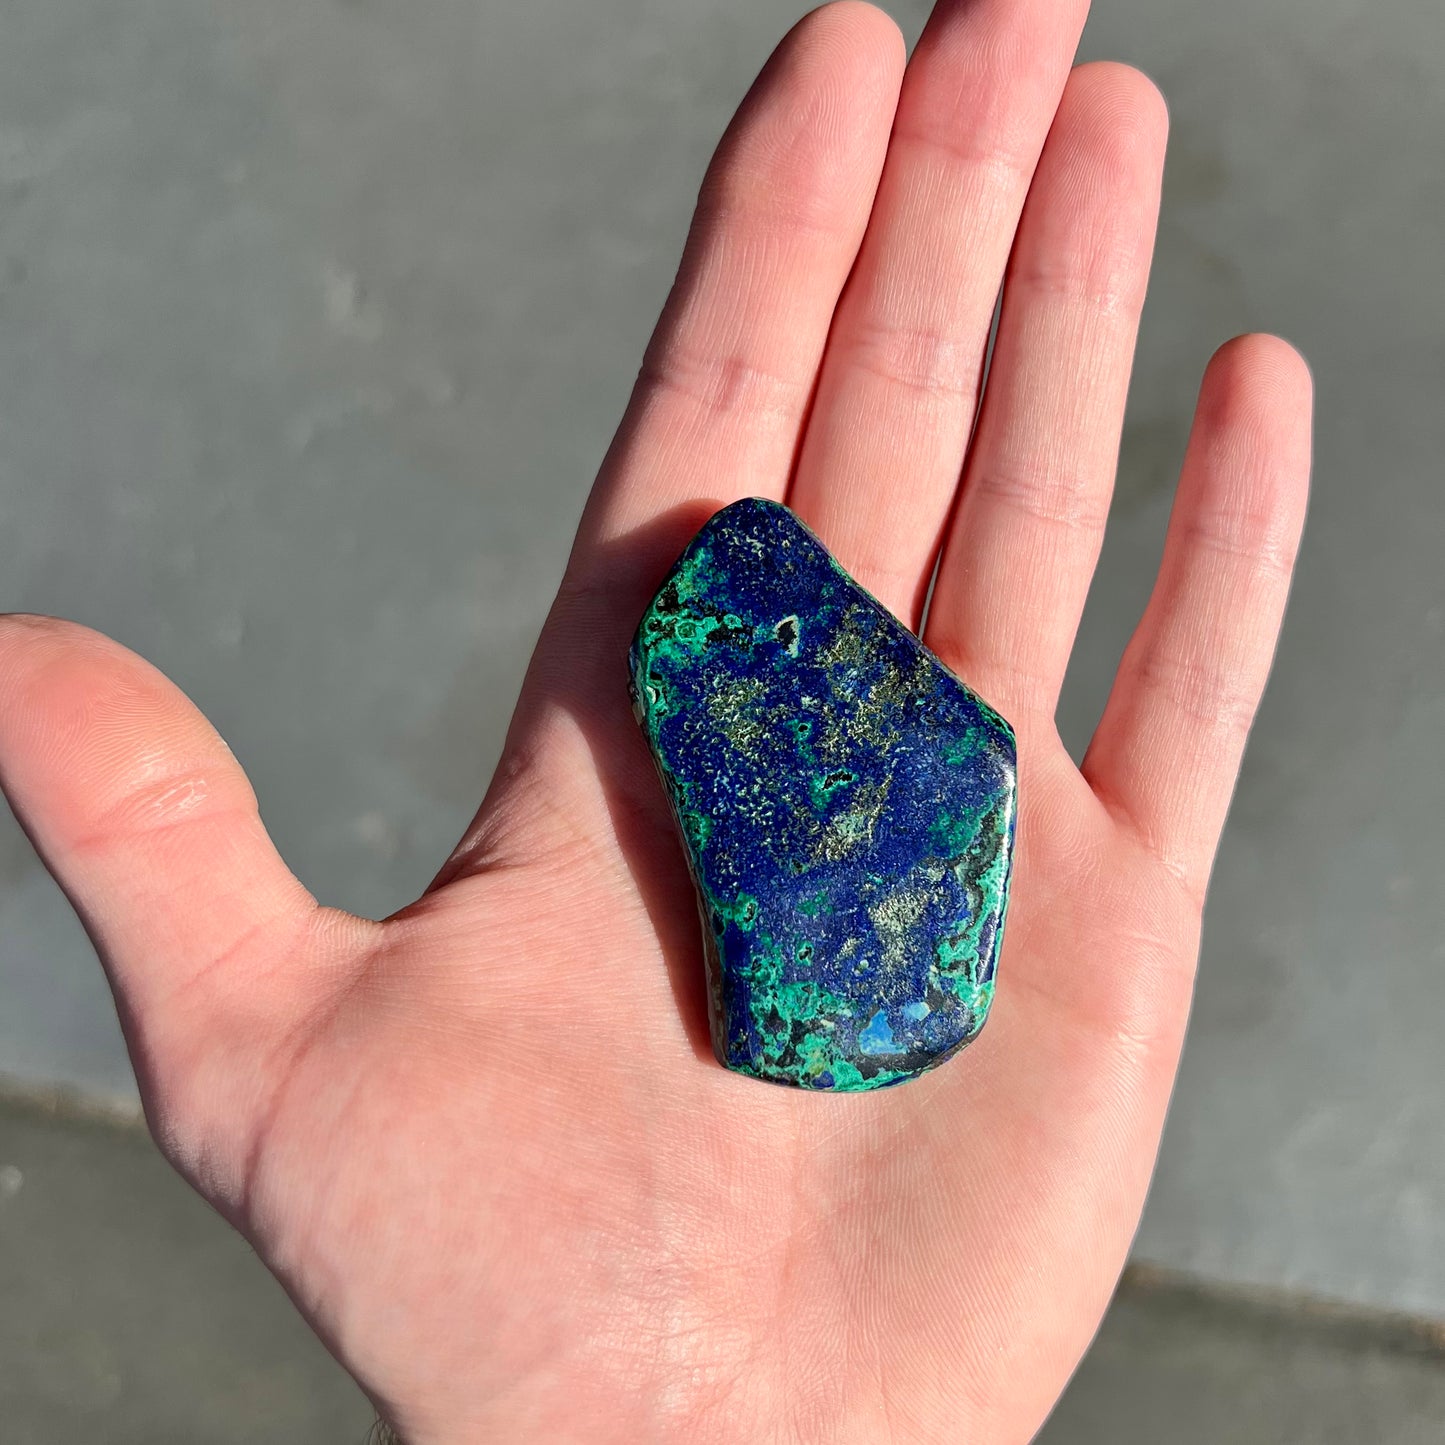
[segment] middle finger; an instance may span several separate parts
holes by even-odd
[[[1025,196],[1063,90],[1088,6],[1085,0],[942,0],[933,13],[906,74],[881,184],[856,267],[839,304],[789,502],[855,577],[907,623],[916,627],[972,425],[990,323]]]

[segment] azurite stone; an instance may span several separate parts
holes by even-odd
[[[1007,903],[1016,811],[1016,755],[1013,730],[839,567],[819,541],[784,506],[751,498],[718,512],[687,547],[641,621],[630,655],[633,703],[671,799],[701,903],[714,1047],[725,1066],[767,1080],[815,1089],[864,1090],[904,1081],[944,1061],[976,1036],[989,1010]]]

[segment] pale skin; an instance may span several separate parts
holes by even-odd
[[[1311,383],[1297,354],[1273,337],[1237,338],[1208,365],[1158,579],[1081,770],[1060,745],[1054,707],[1105,525],[1158,206],[1167,111],[1149,80],[1118,64],[1071,68],[1084,0],[941,0],[912,62],[884,13],[842,0],[792,30],[742,106],[710,170],[681,272],[590,500],[491,787],[473,826],[424,898],[381,924],[318,906],[273,850],[238,762],[178,689],[121,646],[71,623],[18,616],[0,621],[0,779],[18,816],[85,921],[113,985],[155,1135],[174,1165],[247,1237],[409,1445],[467,1442],[1027,1442],[1093,1336],[1124,1261],[1150,1177],[1190,1005],[1207,877],[1275,642],[1306,504]],[[876,1095],[831,1097],[766,1086],[720,1069],[708,1054],[695,904],[659,785],[627,709],[624,648],[650,593],[693,530],[718,506],[750,493],[788,501],[862,583],[913,626],[938,562],[925,640],[1019,730],[1021,795],[1017,873],[994,1013],[979,1041],[937,1073]],[[999,285],[1003,314],[986,389],[978,382]]]

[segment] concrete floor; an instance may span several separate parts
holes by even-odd
[[[1404,1321],[1302,1310],[1287,1297],[1258,1300],[1142,1274],[1127,1276],[1094,1346],[1036,1445],[1363,1445],[1439,1445],[1445,1413],[1445,1342],[1439,1333]]]
[[[363,1396],[323,1349],[247,1246],[176,1177],[138,1129],[66,1120],[0,1104],[0,1342],[0,1439],[12,1445],[362,1445],[374,1416]]]
[[[499,744],[513,688],[673,267],[704,157],[792,8],[763,0],[548,0],[521,5],[431,0],[5,0],[0,54],[0,607],[62,612],[107,628],[172,672],[209,711],[251,771],[272,830],[301,877],[327,901],[381,916],[422,886],[471,813]],[[1149,581],[1198,373],[1215,343],[1249,326],[1282,329],[1311,355],[1322,391],[1316,502],[1295,601],[1216,881],[1194,1028],[1138,1256],[1215,1282],[1300,1289],[1381,1308],[1445,1315],[1445,1066],[1437,1023],[1445,998],[1441,817],[1445,817],[1445,511],[1437,460],[1445,453],[1445,288],[1439,284],[1445,228],[1445,10],[1434,0],[1098,0],[1084,50],[1141,63],[1173,104],[1174,135],[1161,248],[1125,445],[1113,528],[1063,708],[1065,735],[1081,743]],[[133,1088],[107,998],[81,931],[10,822],[0,820],[0,1075],[124,1099]],[[899,0],[894,13],[915,34],[925,5]]]

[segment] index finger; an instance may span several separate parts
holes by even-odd
[[[805,17],[781,42],[737,113],[708,170],[677,279],[648,351],[628,409],[586,508],[565,585],[585,590],[649,589],[708,512],[747,495],[784,496],[838,296],[856,256],[874,199],[902,76],[905,48],[896,24],[871,5],[840,0]],[[650,523],[676,512],[677,526],[644,538]],[[633,537],[623,569],[613,542]]]

